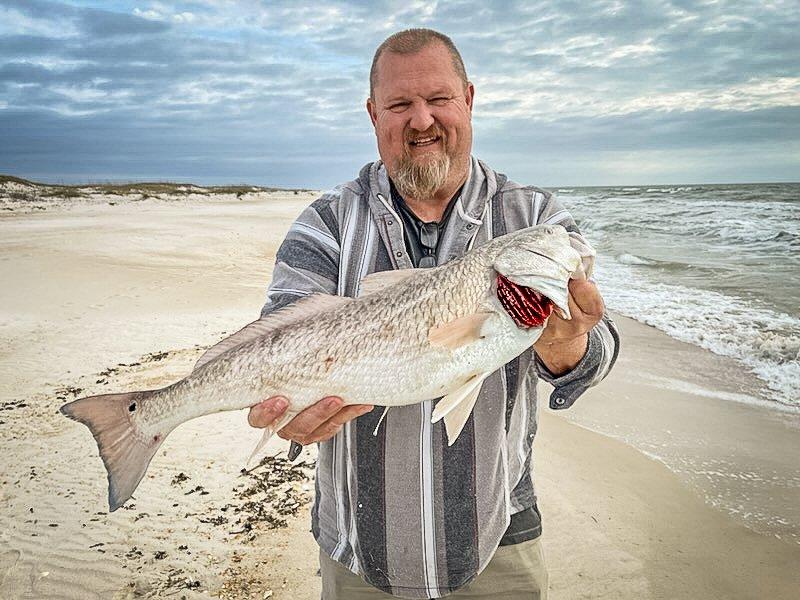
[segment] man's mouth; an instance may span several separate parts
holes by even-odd
[[[497,297],[504,309],[514,321],[518,327],[526,329],[541,326],[551,314],[554,308],[554,304],[548,298],[531,288],[517,285],[501,274],[497,275]]]
[[[439,136],[428,136],[420,138],[408,141],[410,146],[414,147],[422,147],[429,146],[439,141],[442,138]]]

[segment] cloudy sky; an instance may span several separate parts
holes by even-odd
[[[360,165],[376,157],[375,139],[363,104],[368,92],[368,71],[374,49],[389,33],[412,26],[431,27],[449,33],[461,50],[476,91],[475,154],[519,181],[547,185],[800,181],[800,2],[778,0],[530,2],[444,1],[347,1],[188,0],[183,2],[0,0],[0,172],[53,182],[159,179],[325,188],[354,177]]]

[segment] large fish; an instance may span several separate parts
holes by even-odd
[[[533,226],[495,239],[440,267],[375,273],[362,280],[359,298],[314,294],[253,323],[209,349],[186,378],[161,389],[85,397],[62,406],[61,413],[88,426],[94,436],[108,474],[110,511],[116,510],[132,495],[161,443],[176,426],[191,419],[220,411],[244,409],[274,395],[286,396],[291,402],[282,420],[265,433],[263,442],[301,411],[328,395],[340,396],[347,404],[367,403],[391,407],[440,398],[433,411],[433,422],[443,419],[450,444],[457,438],[472,410],[485,377],[530,347],[538,338],[552,309],[569,318],[567,283],[571,275],[582,270],[581,254],[572,247],[570,235],[562,226]]]

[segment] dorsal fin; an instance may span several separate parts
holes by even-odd
[[[409,269],[391,270],[373,273],[366,276],[361,280],[360,284],[359,297],[373,293],[400,282],[412,275],[418,274],[421,270],[413,268]]]
[[[352,301],[352,298],[322,294],[312,294],[247,325],[235,333],[209,348],[198,360],[194,367],[195,370],[213,360],[225,352],[264,335],[270,332],[287,326],[323,312],[337,308]]]

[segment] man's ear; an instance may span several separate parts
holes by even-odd
[[[371,120],[373,127],[376,127],[377,121],[377,111],[376,106],[372,98],[368,98],[366,102],[366,108]]]
[[[474,90],[474,86],[472,82],[468,82],[467,87],[465,91],[465,97],[466,101],[471,113],[473,108],[474,95],[475,91]]]

